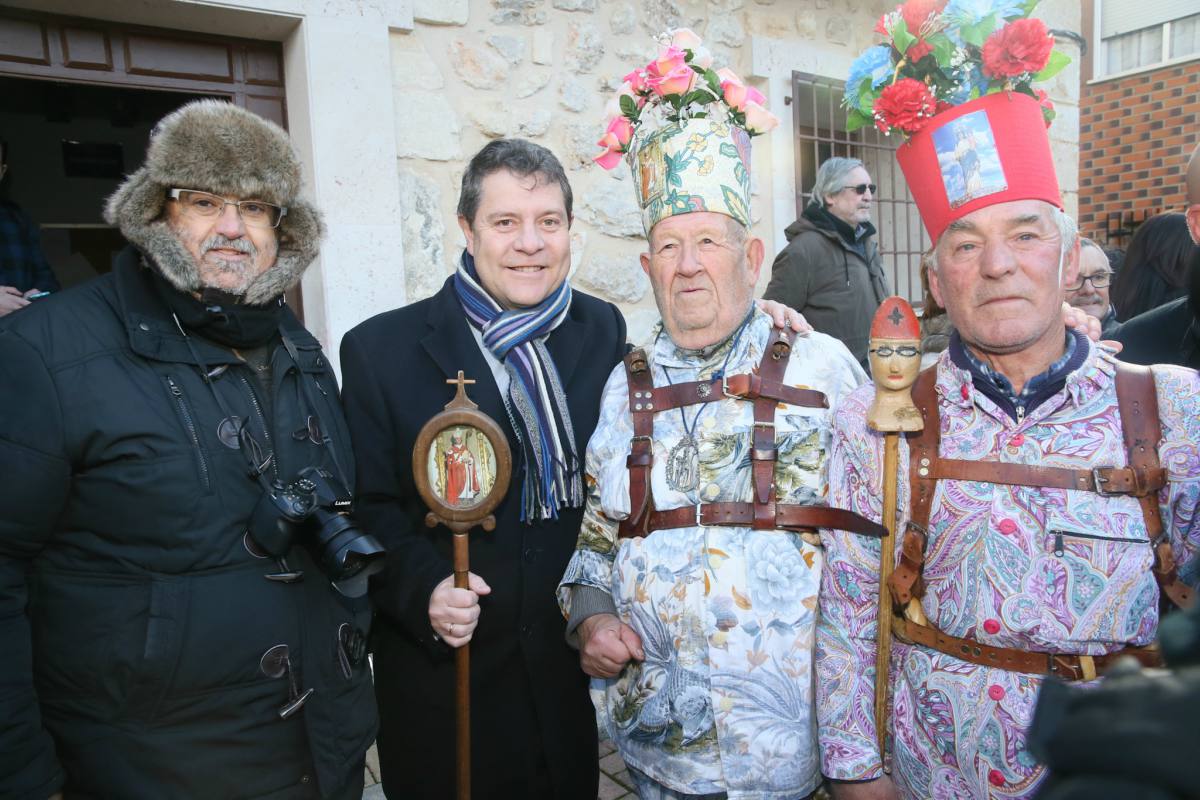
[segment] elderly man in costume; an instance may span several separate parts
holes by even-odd
[[[128,241],[109,274],[45,300],[0,323],[0,674],[0,797],[143,798],[360,798],[364,756],[378,728],[364,641],[371,618],[363,577],[336,568],[326,545],[372,545],[351,527],[339,531],[353,482],[350,443],[331,370],[319,344],[282,301],[317,254],[322,228],[319,212],[300,197],[301,164],[281,128],[231,103],[204,100],[186,104],[155,126],[145,163],[108,199],[106,217]],[[300,497],[286,509],[296,525],[282,524],[281,485],[303,498],[302,481],[311,478],[345,485],[318,532],[297,519]]]
[[[1038,37],[1042,64],[1025,64],[995,92],[933,114],[897,121],[894,91],[923,91],[900,80],[883,90],[875,107],[877,123],[912,135],[897,154],[935,248],[929,288],[956,328],[948,351],[917,379],[912,395],[924,418],[923,430],[900,442],[897,568],[885,589],[907,613],[895,621],[890,676],[875,675],[879,546],[837,531],[823,531],[826,559],[817,642],[818,708],[823,772],[836,781],[837,798],[948,798],[1031,797],[1046,774],[1026,748],[1026,733],[1040,686],[1049,674],[1071,681],[1092,681],[1124,653],[1151,664],[1161,599],[1189,604],[1200,534],[1196,524],[1200,487],[1200,381],[1194,371],[1170,367],[1130,368],[1116,362],[1111,352],[1060,326],[1063,291],[1077,277],[1079,248],[1073,221],[1063,213],[1042,108],[1026,81],[1049,59],[1048,35],[1037,19],[991,19],[1002,52],[1012,38]],[[830,501],[877,520],[881,515],[883,437],[866,424],[874,390],[865,386],[851,395],[837,415],[830,460]],[[970,185],[943,168],[962,127],[972,132],[982,177]],[[890,680],[891,723],[886,754],[879,753],[871,708],[876,680]],[[955,23],[934,11],[922,31],[941,31]],[[983,47],[985,74],[1004,74],[993,53]]]
[[[814,526],[847,526],[876,534],[878,526],[824,505],[831,407],[866,379],[856,360],[839,341],[819,333],[795,339],[755,308],[752,297],[763,256],[763,243],[750,235],[749,132],[755,121],[712,100],[707,117],[684,119],[661,113],[658,89],[633,93],[650,105],[632,116],[637,125],[628,149],[650,244],[640,263],[650,278],[662,318],[647,347],[633,352],[612,372],[604,391],[599,422],[587,450],[587,502],[577,550],[562,579],[560,598],[570,637],[578,637],[584,670],[595,677],[601,715],[643,798],[696,796],[802,798],[820,784],[812,707],[812,643],[822,559]],[[713,87],[716,75],[700,69],[696,82]],[[690,64],[702,51],[695,41],[681,60]],[[658,61],[647,71],[666,74]]]

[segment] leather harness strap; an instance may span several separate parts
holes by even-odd
[[[812,530],[820,528],[844,530],[858,534],[880,538],[886,534],[884,527],[850,511],[828,507],[769,503],[764,510],[770,521],[769,529]],[[745,502],[716,502],[651,512],[649,528],[655,530],[689,527],[722,526],[754,527],[754,522],[760,517],[754,512],[757,504]]]
[[[936,389],[936,366],[922,372],[913,387],[913,400],[925,418],[923,431],[910,436],[910,516],[901,545],[900,557],[889,584],[895,602],[902,606],[924,594],[923,571],[932,499],[937,480],[948,479],[1090,491],[1102,495],[1128,495],[1138,498],[1155,556],[1153,572],[1163,594],[1180,607],[1189,607],[1195,600],[1194,591],[1179,580],[1171,544],[1164,532],[1157,494],[1167,483],[1167,474],[1158,460],[1157,446],[1162,434],[1153,374],[1149,368],[1117,362],[1115,383],[1128,466],[1077,470],[985,461],[981,462],[939,458],[940,422]],[[1158,648],[1129,647],[1100,657],[1027,651],[986,645],[973,640],[954,637],[935,628],[896,617],[892,623],[898,637],[973,663],[1026,673],[1056,675],[1068,680],[1090,679],[1122,655],[1132,655],[1147,667],[1162,664]]]
[[[794,332],[775,328],[756,372],[709,380],[654,387],[645,350],[635,350],[625,358],[634,435],[627,463],[630,474],[631,515],[618,526],[618,538],[645,536],[656,530],[687,527],[722,526],[749,527],[760,530],[785,530],[805,531],[817,528],[833,528],[878,537],[885,535],[884,527],[852,512],[826,507],[776,503],[774,492],[774,468],[777,457],[774,417],[779,403],[814,408],[828,408],[828,401],[822,392],[788,386],[782,382],[790,356]],[[657,412],[717,399],[724,395],[753,402],[754,412],[751,458],[753,502],[704,503],[667,510],[655,510],[651,487],[651,471],[653,460],[653,416]]]
[[[893,631],[900,641],[918,644],[975,664],[1029,674],[1053,675],[1068,681],[1093,679],[1122,656],[1133,656],[1145,667],[1161,666],[1161,652],[1155,647],[1128,647],[1112,653],[1093,656],[1030,651],[986,645],[974,640],[951,636],[931,626],[917,625],[906,619],[899,617],[893,619]]]

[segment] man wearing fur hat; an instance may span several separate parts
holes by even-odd
[[[749,101],[743,111],[717,94],[717,74],[698,68],[698,41],[684,48],[670,47],[638,77],[660,81],[634,93],[642,102],[625,104],[633,130],[628,149],[649,242],[641,260],[662,317],[646,348],[633,351],[610,375],[602,397],[600,418],[587,450],[587,501],[577,549],[560,583],[559,599],[584,670],[592,676],[600,714],[643,798],[806,798],[820,784],[812,703],[812,642],[822,558],[814,529],[822,525],[878,534],[879,526],[824,505],[830,408],[866,379],[847,347],[823,333],[796,338],[754,307],[753,294],[764,254],[762,241],[750,234],[750,135],[770,128]],[[692,104],[672,94],[694,88],[712,98]],[[658,79],[666,73],[679,76],[672,86]]]
[[[334,486],[339,499],[352,491],[351,455],[332,374],[317,342],[281,301],[317,253],[322,227],[318,211],[300,198],[300,165],[283,130],[231,104],[205,100],[188,104],[162,120],[152,134],[146,161],[107,202],[106,217],[129,241],[110,273],[0,322],[0,638],[0,796],[359,798],[363,759],[376,730],[371,682],[362,650],[371,612],[347,565],[321,550],[306,523],[280,524],[281,508],[272,500],[301,473]]]
[[[1200,544],[1200,379],[1195,371],[1172,367],[1137,368],[1118,363],[1111,351],[1062,326],[1062,298],[1078,274],[1079,246],[1074,221],[1063,212],[1044,111],[1028,81],[1051,61],[1052,38],[1026,7],[993,12],[981,24],[959,5],[954,14],[927,7],[922,33],[959,39],[963,24],[996,28],[982,48],[982,71],[958,60],[944,68],[931,53],[917,78],[887,63],[892,45],[882,46],[884,88],[873,108],[877,125],[910,135],[896,152],[933,244],[929,289],[954,326],[948,350],[918,378],[912,392],[925,426],[900,442],[896,566],[883,598],[904,615],[894,617],[890,676],[875,675],[879,546],[828,530],[817,643],[819,731],[824,774],[836,781],[836,798],[1029,798],[1046,776],[1026,746],[1026,734],[1040,687],[1049,676],[1090,686],[1122,655],[1153,665],[1160,604],[1191,604]],[[882,515],[884,437],[866,424],[874,389],[863,387],[839,409],[830,460],[830,500],[877,520]],[[888,680],[890,722],[881,754],[872,708],[876,680]],[[931,93],[967,102],[913,115],[896,99]],[[967,140],[979,172],[967,181],[958,166]],[[954,93],[969,74],[982,81],[972,92]],[[900,20],[888,14],[881,24],[890,37]]]

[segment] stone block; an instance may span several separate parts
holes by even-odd
[[[650,285],[636,257],[618,257],[602,255],[588,259],[581,265],[573,281],[584,289],[614,302],[625,303],[636,303],[644,297]],[[601,769],[607,773],[612,774],[622,771],[624,766],[619,753],[612,753],[600,762]]]
[[[395,126],[398,157],[424,158],[430,160],[447,161],[461,158],[460,143],[460,126],[456,111],[443,93],[423,91],[402,91],[395,94]]]
[[[528,72],[516,82],[512,90],[515,97],[522,99],[530,97],[540,91],[548,85],[551,75],[550,71],[545,70]]]
[[[517,123],[516,135],[525,138],[535,138],[545,135],[549,129],[553,120],[553,115],[548,109],[538,109],[521,116]]]
[[[510,71],[508,62],[494,51],[482,48],[461,39],[456,39],[450,43],[450,61],[457,75],[468,85],[478,89],[496,89],[505,84],[509,76]]]
[[[415,21],[437,25],[465,25],[469,17],[469,0],[413,0],[413,16]]]
[[[636,347],[649,345],[651,333],[654,327],[661,319],[659,312],[655,309],[640,309],[622,310],[626,320],[628,341]],[[609,780],[613,785],[620,786],[615,781]],[[609,776],[602,776],[602,787],[604,779]],[[622,797],[619,793],[616,797]]]
[[[514,36],[495,34],[487,38],[487,44],[511,65],[518,65],[524,58],[526,46],[524,39]]]
[[[440,205],[440,189],[434,180],[402,167],[399,172],[402,236],[405,259],[406,300],[411,302],[431,296],[439,290],[450,270],[446,261],[443,242],[445,231]]]
[[[612,12],[609,22],[610,32],[615,35],[622,36],[632,34],[636,28],[637,20],[637,14],[634,5],[628,2],[620,2],[613,5]]]
[[[565,65],[570,72],[587,73],[603,58],[605,50],[604,38],[594,24],[586,21],[569,23],[567,31]]]
[[[574,78],[565,78],[559,88],[559,102],[562,107],[573,112],[581,112],[596,105],[593,95],[580,81]]]
[[[538,25],[545,24],[547,17],[544,7],[544,0],[491,0],[496,10],[490,17],[491,23],[500,25],[511,24]]]
[[[590,13],[595,11],[597,7],[597,0],[552,0],[552,6],[556,9],[566,11],[581,11]]]
[[[392,83],[399,88],[418,86],[425,89],[439,89],[445,85],[442,73],[425,48],[420,37],[412,34],[394,33],[388,35],[391,61]]]
[[[852,35],[851,22],[848,18],[840,15],[833,15],[827,19],[825,27],[825,37],[828,42],[835,44],[844,45],[848,43]]]
[[[563,147],[560,157],[563,164],[568,170],[576,170],[586,167],[595,167],[593,157],[601,151],[596,143],[604,133],[601,121],[596,122],[577,122],[561,126],[563,131]],[[576,194],[576,205],[580,203],[580,196]]]
[[[511,134],[513,123],[513,116],[511,106],[505,102],[496,101],[484,103],[474,104],[469,113],[470,120],[484,136],[490,139],[501,138]]]
[[[532,35],[532,46],[531,59],[534,64],[545,65],[554,64],[554,35],[552,31],[544,29],[536,29]]]
[[[737,14],[730,13],[728,14],[713,14],[709,19],[706,39],[716,44],[721,44],[731,47],[739,47],[745,42],[746,33]]]
[[[604,179],[597,185],[578,194],[576,198],[577,216],[601,233],[620,238],[643,238],[641,214],[631,187],[627,183]],[[590,149],[594,152],[600,152],[594,144]],[[626,169],[622,163],[616,169]]]

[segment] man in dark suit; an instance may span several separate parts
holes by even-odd
[[[468,243],[459,269],[432,298],[371,318],[348,333],[340,348],[345,382],[344,401],[357,459],[359,522],[386,545],[389,561],[371,591],[378,610],[374,641],[376,683],[382,724],[378,743],[385,791],[390,798],[452,798],[454,789],[454,648],[473,640],[471,665],[473,794],[475,798],[595,798],[598,779],[596,723],[577,653],[568,647],[553,592],[575,545],[582,514],[582,457],[597,420],[599,397],[606,379],[625,352],[625,322],[616,306],[570,289],[566,280],[570,265],[571,190],[559,161],[544,147],[520,140],[493,140],[472,159],[464,175],[458,218]],[[409,464],[417,431],[451,399],[458,369],[476,381],[469,396],[506,430],[514,457],[511,488],[497,510],[494,532],[470,532],[471,589],[453,589],[450,531],[427,528]],[[487,332],[502,314],[519,329],[517,345],[492,343]]]

